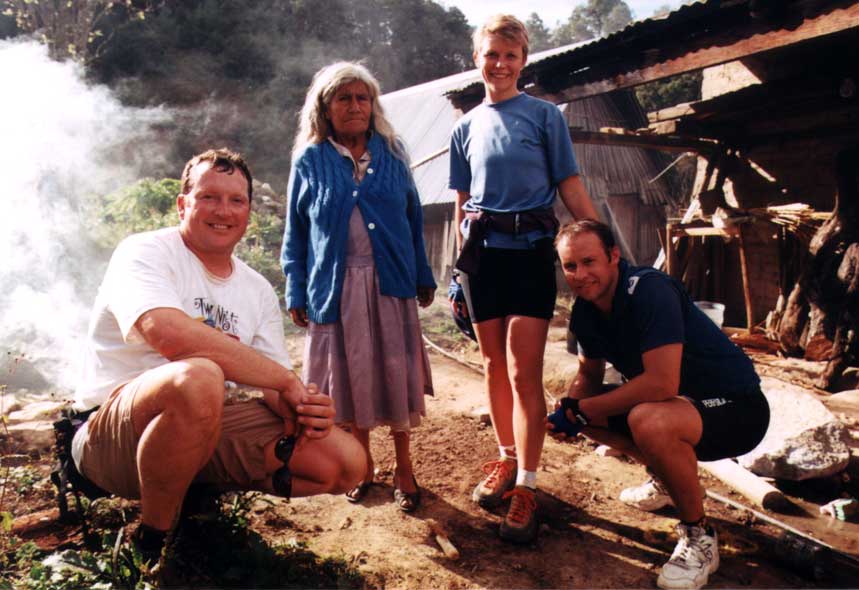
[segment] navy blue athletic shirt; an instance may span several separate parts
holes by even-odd
[[[610,317],[606,317],[592,303],[579,298],[575,301],[569,326],[579,343],[579,352],[587,358],[608,360],[628,380],[643,373],[642,353],[667,344],[683,343],[679,394],[696,399],[705,399],[717,394],[730,397],[743,395],[748,391],[756,390],[760,382],[751,361],[693,302],[681,284],[664,273],[648,267],[632,267],[622,259],[619,264],[619,278]]]

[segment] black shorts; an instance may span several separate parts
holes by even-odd
[[[686,397],[694,406],[700,414],[703,426],[701,438],[695,448],[697,458],[701,461],[712,461],[739,456],[752,450],[761,442],[768,428],[770,417],[769,404],[759,387],[747,392],[729,397],[717,395],[701,400]],[[626,414],[608,417],[608,429],[632,438]]]
[[[553,316],[557,290],[555,275],[555,253],[551,239],[536,241],[534,249],[522,250],[481,247],[479,273],[468,276],[469,309],[474,323],[510,316],[524,316],[550,320]]]

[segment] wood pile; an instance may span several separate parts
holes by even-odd
[[[827,212],[818,212],[805,203],[790,203],[792,204],[749,209],[748,213],[758,218],[764,219],[785,228],[806,244],[809,242],[822,223],[832,215]]]

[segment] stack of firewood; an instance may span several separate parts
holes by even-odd
[[[818,212],[805,203],[790,203],[792,204],[749,209],[748,213],[756,217],[768,220],[777,225],[784,227],[805,243],[809,242],[822,222],[829,218],[832,213],[824,212]]]

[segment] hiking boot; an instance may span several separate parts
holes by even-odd
[[[690,526],[680,523],[676,528],[679,540],[670,559],[663,567],[657,581],[659,587],[666,590],[698,589],[707,583],[709,574],[713,573],[719,568],[718,540],[715,530],[709,527]]]
[[[645,482],[637,486],[624,489],[619,496],[619,501],[643,511],[656,511],[668,505],[674,505],[672,500],[663,484],[654,474],[650,473],[650,478]]]
[[[503,495],[504,499],[511,498],[510,508],[501,525],[499,533],[502,539],[516,543],[531,543],[536,539],[538,531],[538,524],[536,516],[537,501],[535,491],[525,486],[517,486],[512,490],[507,492]]]
[[[487,509],[495,507],[501,504],[503,495],[514,487],[517,474],[517,464],[515,460],[501,460],[489,461],[482,466],[482,470],[487,476],[473,489],[472,500],[482,507]]]

